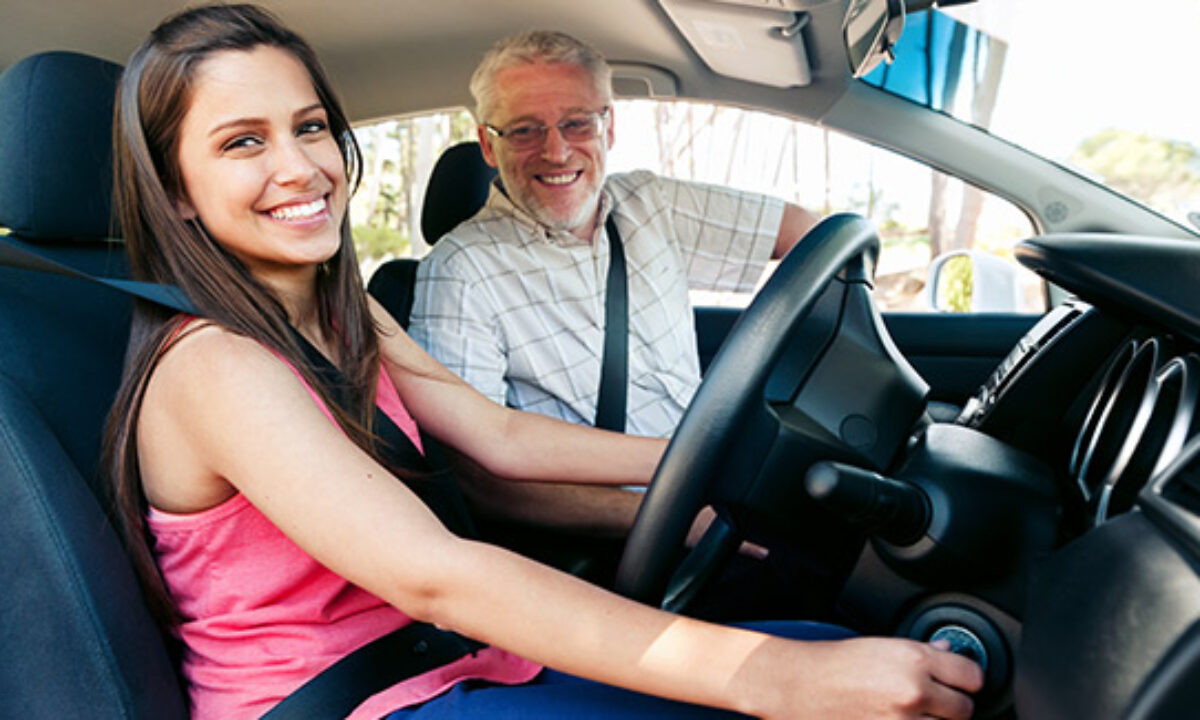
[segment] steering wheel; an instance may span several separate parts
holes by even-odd
[[[924,407],[925,384],[893,347],[868,295],[879,244],[873,224],[858,215],[838,214],[820,221],[788,254],[730,332],[683,417],[655,473],[627,541],[616,575],[615,591],[644,602],[660,603],[693,519],[704,505],[723,506],[749,507],[785,525],[793,525],[804,501],[801,478],[813,460],[842,459],[882,467],[895,456]],[[699,584],[738,543],[737,532],[714,521],[716,527],[700,546],[717,545],[693,552],[685,584]]]

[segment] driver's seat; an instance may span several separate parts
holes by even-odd
[[[0,611],[0,715],[24,718],[187,718],[182,685],[163,639],[145,604],[129,560],[109,518],[97,468],[102,425],[118,384],[129,329],[131,300],[120,293],[80,279],[0,266],[0,513],[0,586],[5,589]],[[123,244],[106,239],[110,232],[111,160],[111,120],[119,65],[66,51],[28,57],[0,74],[0,106],[6,109],[5,123],[0,126],[0,224],[11,232],[0,237],[0,260],[10,248],[27,248],[93,274],[122,275],[126,264]]]

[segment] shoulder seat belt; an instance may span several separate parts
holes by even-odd
[[[623,246],[611,211],[605,223],[610,249],[610,263],[608,271],[605,304],[605,337],[595,423],[597,428],[621,432],[625,432],[626,422],[628,371],[628,341],[629,335],[628,308],[627,269]]]
[[[262,717],[271,720],[299,720],[316,717],[344,717],[369,697],[395,684],[446,665],[486,646],[456,633],[441,630],[427,623],[413,622],[364,645],[345,656],[298,688]],[[0,265],[69,276],[91,281],[187,314],[197,314],[196,308],[178,287],[117,278],[95,276],[45,256],[12,236],[0,236]]]

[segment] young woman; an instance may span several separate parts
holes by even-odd
[[[109,423],[108,461],[128,540],[155,608],[184,642],[183,665],[196,718],[258,716],[319,671],[356,647],[417,619],[461,632],[491,646],[388,689],[359,706],[353,717],[506,717],[704,716],[730,710],[767,718],[967,717],[982,675],[976,666],[937,647],[891,638],[804,642],[677,617],[621,598],[498,548],[456,536],[444,525],[457,517],[448,503],[421,500],[438,477],[422,464],[417,426],[502,476],[587,483],[645,483],[663,450],[662,442],[610,434],[507,410],[484,399],[422,352],[362,289],[345,216],[359,157],[349,126],[309,46],[267,13],[250,5],[193,8],[163,22],[131,58],[120,87],[115,130],[119,214],[137,278],[179,285],[197,306],[199,319],[143,304],[137,308],[126,375]],[[811,639],[846,637],[837,629],[791,622],[781,631]],[[398,438],[384,440],[376,406],[399,428]]]

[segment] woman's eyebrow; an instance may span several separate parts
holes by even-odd
[[[254,117],[242,117],[227,120],[218,124],[211,129],[208,134],[210,137],[218,134],[230,128],[250,126],[259,126],[267,124],[268,121],[264,118]],[[293,117],[300,117],[318,110],[324,110],[324,104],[317,102],[299,109],[293,113]]]
[[[210,129],[208,136],[211,137],[231,128],[251,126],[260,126],[266,124],[266,120],[262,118],[245,117],[232,119],[222,122]]]
[[[321,102],[317,102],[298,110],[293,115],[296,117],[302,116],[318,110],[325,110],[324,106]]]

